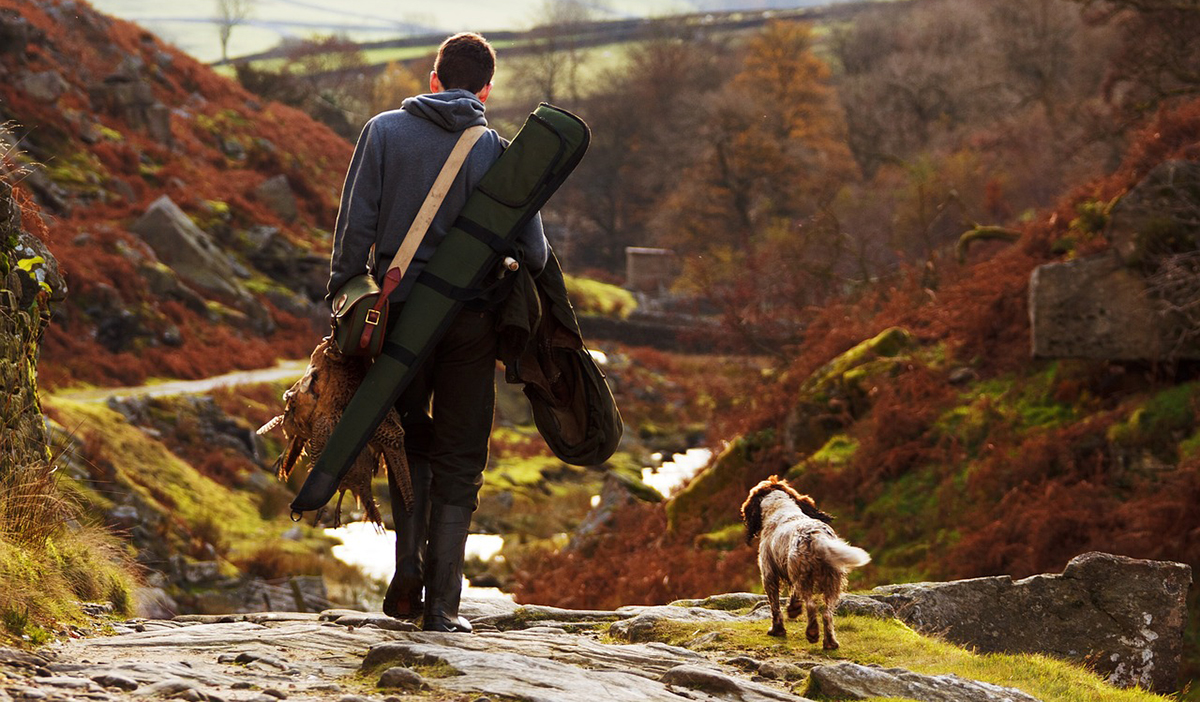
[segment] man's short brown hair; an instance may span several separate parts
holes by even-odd
[[[444,89],[465,89],[476,94],[491,82],[495,68],[495,51],[485,38],[474,32],[463,32],[447,38],[440,46],[434,64],[434,70]]]

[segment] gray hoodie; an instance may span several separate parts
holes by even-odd
[[[368,265],[380,280],[463,129],[486,124],[483,104],[468,90],[455,89],[406,99],[399,110],[384,112],[369,120],[360,135],[345,180],[334,236],[327,300],[349,279],[367,271]],[[406,299],[414,281],[452,225],[476,185],[500,154],[506,143],[491,128],[476,142],[432,223],[392,300],[397,302]],[[545,265],[548,249],[539,214],[516,236],[516,243],[530,272],[536,275]],[[372,244],[376,249],[374,265],[369,261]]]

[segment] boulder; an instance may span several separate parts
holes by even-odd
[[[262,202],[286,222],[294,221],[298,215],[298,209],[295,196],[285,175],[279,174],[264,181],[257,187],[254,192],[257,199]]]
[[[899,618],[918,631],[937,634],[957,644],[970,646],[983,653],[998,652],[1042,653],[1087,663],[1111,683],[1123,687],[1139,686],[1161,692],[1176,691],[1181,658],[1183,629],[1187,619],[1186,596],[1192,579],[1190,566],[1178,563],[1143,560],[1093,552],[1074,557],[1061,574],[1037,575],[1014,582],[1008,575],[940,583],[919,583],[878,587],[869,595],[894,607]]]
[[[152,203],[146,212],[132,226],[132,231],[141,237],[154,251],[159,260],[168,265],[183,279],[197,288],[240,301],[250,300],[250,296],[237,280],[233,263],[205,232],[199,229],[192,221],[166,194]]]
[[[660,678],[660,682],[670,686],[686,688],[709,694],[718,699],[732,699],[744,702],[791,702],[805,699],[775,689],[759,683],[751,682],[701,665],[680,665],[668,671]]]
[[[120,117],[133,127],[146,132],[155,140],[168,147],[174,145],[170,127],[170,109],[155,97],[152,84],[143,77],[144,62],[136,55],[127,55],[115,71],[98,84],[91,86],[89,91],[92,102],[97,110]]]
[[[139,617],[154,619],[169,619],[177,614],[180,609],[178,603],[161,587],[139,587],[134,589],[134,610]]]
[[[1112,207],[1106,236],[1125,263],[1135,265],[1150,263],[1155,256],[1170,252],[1200,249],[1200,226],[1196,222],[1196,212],[1200,211],[1200,162],[1177,160],[1160,163]]]
[[[58,100],[70,87],[66,80],[58,72],[51,70],[27,73],[21,77],[17,86],[30,97],[40,102],[52,103]]]
[[[382,673],[378,681],[378,688],[391,688],[415,691],[429,688],[429,686],[421,675],[404,667],[395,666],[389,668]]]
[[[835,665],[817,666],[811,670],[809,692],[836,699],[901,698],[927,702],[1039,702],[1036,698],[1019,690],[966,679],[951,674],[935,675],[923,675],[899,668],[886,669],[852,663],[840,663]]]
[[[0,13],[0,55],[11,54],[23,57],[29,42],[34,38],[36,31],[18,11],[10,9],[2,9]]]
[[[309,300],[323,303],[329,274],[329,258],[327,254],[312,253],[293,243],[275,227],[256,226],[245,231],[241,238],[242,252],[253,266],[268,276],[303,294]],[[328,316],[328,310],[322,303],[322,311]]]
[[[1153,302],[1148,296],[1146,283],[1142,276],[1124,265],[1115,252],[1107,252],[1096,256],[1059,263],[1046,264],[1035,269],[1030,280],[1029,299],[1033,357],[1038,358],[1084,358],[1114,360],[1151,360],[1160,357],[1164,349],[1165,330]]]

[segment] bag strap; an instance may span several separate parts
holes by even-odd
[[[421,207],[414,219],[399,249],[394,256],[385,274],[381,289],[380,302],[387,299],[398,284],[409,266],[426,233],[463,164],[474,145],[487,129],[484,125],[477,125],[464,130],[439,173]]]

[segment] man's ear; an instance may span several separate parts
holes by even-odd
[[[492,83],[488,83],[476,94],[479,99],[481,103],[486,103],[492,89]]]
[[[436,72],[432,70],[429,75],[429,84],[431,93],[438,93],[444,91]]]

